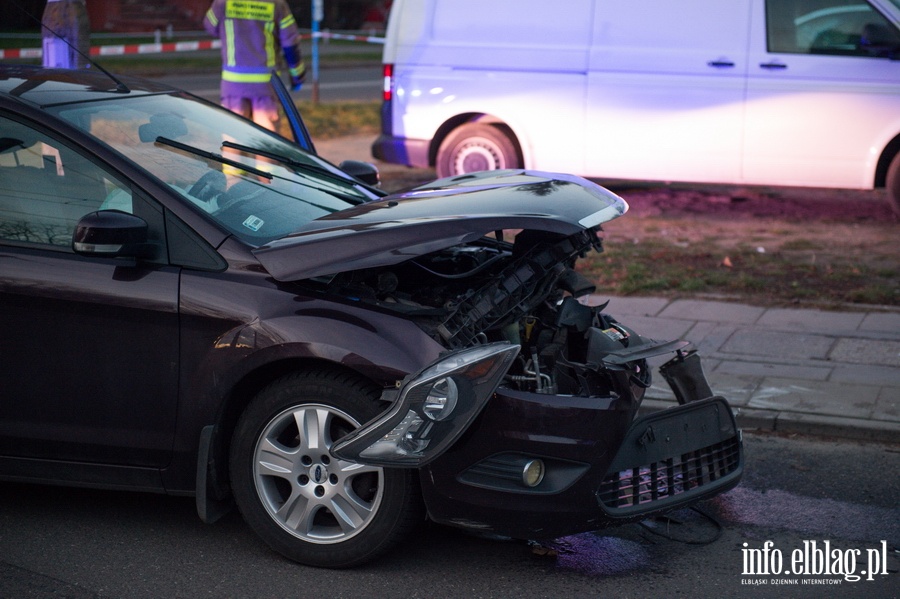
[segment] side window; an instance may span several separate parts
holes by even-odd
[[[868,3],[863,0],[768,0],[766,4],[768,51],[776,53],[811,54],[887,57],[900,51],[900,32]]]
[[[80,153],[24,124],[0,116],[0,240],[45,244],[69,247],[77,221],[85,214],[103,208],[115,208],[131,212],[132,202],[130,189]]]

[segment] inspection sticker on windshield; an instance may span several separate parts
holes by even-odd
[[[251,215],[241,224],[249,229],[255,232],[259,231],[263,227],[264,221],[258,217]]]

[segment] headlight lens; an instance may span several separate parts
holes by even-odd
[[[371,465],[419,467],[438,457],[465,431],[484,406],[508,369],[519,350],[519,346],[506,343],[495,343],[454,352],[442,358],[405,380],[390,408],[379,418],[336,441],[330,451],[337,458]]]
[[[434,421],[440,421],[445,420],[451,416],[457,404],[458,396],[458,387],[452,378],[445,377],[438,380],[433,384],[428,394],[423,407],[424,415]]]

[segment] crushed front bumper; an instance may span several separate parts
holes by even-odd
[[[742,473],[742,447],[740,431],[736,427],[731,409],[724,398],[712,397],[646,416],[633,423],[597,491],[597,499],[602,510],[612,518],[645,517],[649,514],[674,507],[720,492],[737,484]]]
[[[437,522],[516,538],[547,539],[642,519],[717,495],[737,485],[743,473],[742,439],[726,399],[710,396],[634,420],[636,405],[616,398],[556,396],[515,391],[500,387],[478,419],[452,448],[421,471],[421,482],[430,517]],[[538,486],[528,487],[522,481],[522,466],[537,458],[543,461],[546,474]]]

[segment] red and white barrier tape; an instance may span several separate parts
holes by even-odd
[[[204,50],[218,49],[222,46],[220,40],[200,40],[179,42],[97,46],[91,47],[90,56],[114,56],[121,55],[167,53],[174,52],[188,52]],[[0,59],[42,58],[42,48],[0,49]],[[384,43],[384,37],[348,35],[325,32],[319,32],[316,36],[323,39],[331,39],[355,41],[380,44]],[[313,34],[303,34],[301,39],[311,39]]]
[[[357,41],[368,43],[385,44],[385,37],[363,36],[343,34],[339,34],[327,32],[319,32],[316,36],[321,38],[342,40]],[[309,35],[310,36],[302,36],[306,39],[313,36]]]
[[[90,48],[90,56],[109,56],[139,54],[147,54],[177,52],[188,52],[202,50],[218,49],[222,46],[220,40],[203,40],[182,42],[97,46]],[[42,58],[42,48],[24,48],[22,49],[0,49],[0,59],[7,58]]]

